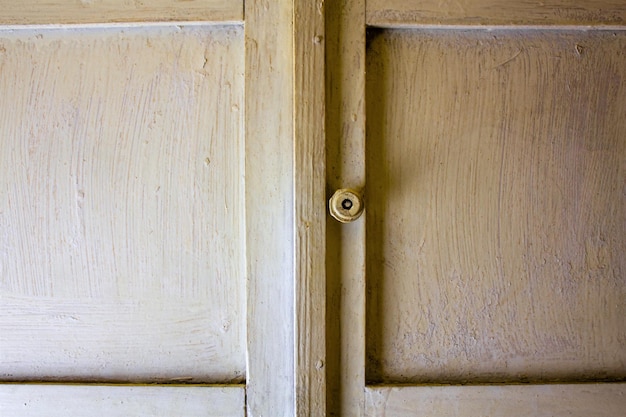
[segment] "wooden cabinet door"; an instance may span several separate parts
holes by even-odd
[[[150,2],[100,1],[3,4],[0,54],[2,197],[0,201],[0,410],[3,415],[280,415],[619,415],[626,406],[624,256],[626,248],[624,102],[625,6],[611,2],[553,2],[535,7],[528,3],[469,0],[454,3],[429,1],[235,2],[218,0]],[[340,224],[326,215],[325,195],[346,187],[361,195],[366,213],[352,223]]]
[[[255,415],[288,414],[293,402],[291,273],[289,269],[292,225],[290,192],[292,181],[285,167],[291,167],[291,62],[280,42],[289,42],[293,28],[285,24],[286,5],[247,2],[245,30],[243,25],[244,5],[242,1],[128,2],[114,0],[99,2],[2,2],[0,37],[0,155],[0,403],[1,415],[122,415],[241,416],[248,412]],[[270,296],[283,302],[270,303]]]
[[[329,223],[329,304],[342,306],[328,310],[329,336],[340,347],[334,365],[339,383],[329,385],[330,410],[341,415],[468,415],[618,415],[623,414],[626,372],[626,163],[626,89],[626,56],[625,7],[613,4],[551,4],[552,8],[533,8],[526,2],[459,2],[442,6],[437,2],[395,1],[354,2],[341,6],[328,42],[329,134],[329,181],[331,190],[346,187],[362,191],[366,214],[348,226]]]

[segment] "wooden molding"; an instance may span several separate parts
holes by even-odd
[[[453,2],[434,0],[368,0],[367,5],[367,24],[371,26],[384,27],[411,26],[511,26],[558,26],[617,27],[624,26],[626,22],[626,4],[620,0],[551,0],[539,2],[528,0],[461,0]]]
[[[243,0],[188,0],[183,2],[172,0],[129,1],[119,0],[55,0],[43,2],[39,0],[26,0],[18,2],[5,0],[0,0],[0,25],[68,25],[125,23],[186,22],[243,22]]]

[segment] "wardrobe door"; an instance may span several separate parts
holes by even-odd
[[[191,2],[183,5],[162,1],[149,7],[121,2],[22,4],[20,9],[4,6],[0,31],[0,167],[0,381],[1,415],[36,415],[41,411],[80,415],[89,410],[124,415],[243,415],[245,410],[246,352],[246,281],[244,113],[245,56],[242,2]],[[121,383],[168,384],[151,386],[102,386]],[[196,387],[175,387],[171,384],[204,384]],[[25,382],[51,382],[55,385],[32,385]],[[206,23],[188,25],[188,20]]]
[[[444,7],[435,2],[398,1],[366,3],[348,0],[341,9],[329,45],[329,81],[329,189],[348,188],[358,191],[365,207],[363,216],[344,226],[329,220],[329,299],[342,307],[329,311],[329,335],[342,346],[335,364],[341,383],[329,388],[331,411],[343,415],[618,415],[624,407],[626,371],[626,222],[626,142],[623,133],[626,128],[626,34],[623,30],[626,10],[620,5],[554,5],[554,9],[533,10],[523,1],[504,7],[495,2],[467,1]]]

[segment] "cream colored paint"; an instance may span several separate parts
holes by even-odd
[[[187,0],[183,1],[167,0],[52,0],[45,1],[37,0],[23,0],[18,2],[9,0],[0,0],[0,24],[7,25],[39,25],[133,23],[145,24],[149,22],[205,22],[209,21],[224,22],[243,21],[243,0]]]
[[[339,223],[328,214],[326,233],[326,270],[327,376],[327,411],[329,416],[362,416],[364,411],[365,357],[365,214],[353,222],[346,224]],[[326,8],[326,130],[326,161],[327,199],[331,198],[336,190],[346,188],[364,192],[365,181],[365,3],[359,0],[327,1]],[[367,211],[367,202],[365,197],[365,212]]]
[[[245,5],[246,73],[245,95],[246,127],[245,133],[247,272],[247,373],[246,398],[248,415],[258,417],[278,415],[295,416],[296,403],[295,386],[295,322],[294,207],[294,144],[293,140],[294,126],[293,3],[285,1],[248,0]]]
[[[293,31],[294,53],[294,114],[294,239],[295,367],[296,417],[326,416],[326,303],[326,280],[325,269],[326,243],[325,239],[326,211],[325,197],[326,193],[325,134],[325,74],[324,70],[325,58],[325,13],[324,2],[312,2],[308,0],[294,1],[294,26],[299,29]]]
[[[493,382],[509,380],[545,381],[561,377],[568,380],[620,379],[623,371],[622,346],[623,271],[624,205],[619,186],[624,177],[624,145],[619,136],[624,119],[620,75],[599,77],[594,72],[620,74],[622,44],[611,32],[587,34],[579,28],[590,26],[619,27],[624,5],[607,2],[532,9],[526,1],[487,6],[483,1],[432,4],[433,14],[427,17],[429,2],[367,1],[367,24],[386,27],[437,26],[439,31],[369,31],[367,85],[364,79],[366,2],[346,0],[327,5],[327,197],[339,188],[365,188],[365,217],[344,226],[331,219],[327,228],[328,415],[516,415],[515,407],[528,415],[620,415],[624,388],[619,384],[568,385],[410,386],[413,381]],[[490,251],[500,245],[509,257],[525,244],[513,234],[534,233],[541,243],[527,254],[537,257],[541,250],[563,252],[570,234],[549,232],[548,224],[570,222],[577,237],[591,236],[594,225],[609,229],[611,242],[602,252],[605,271],[578,287],[579,305],[554,302],[551,296],[568,285],[555,260],[535,272],[534,291],[523,291],[529,275],[511,281],[514,295],[487,304],[495,289],[488,284],[504,274],[496,267],[476,275],[470,267],[482,258],[497,264]],[[494,358],[487,356],[492,346],[468,332],[465,339],[454,322],[444,322],[455,311],[461,324],[484,311],[492,313],[474,319],[474,327],[500,335],[503,346],[524,343],[536,349],[526,357],[526,364],[495,349]],[[445,308],[419,292],[438,288],[433,278],[460,262],[473,274],[462,289],[442,280],[442,290],[453,289],[452,295],[443,293]],[[503,192],[506,210],[517,210],[502,227],[504,243],[494,244],[492,228],[503,216],[491,208],[494,194],[498,200],[500,163],[504,161]],[[436,341],[428,334],[415,338],[423,323],[416,319],[423,310],[430,311],[442,334]],[[592,137],[603,136],[604,151],[587,149],[572,159],[573,149],[590,147],[581,139],[570,141],[576,129]],[[512,43],[503,41],[500,33],[451,31],[454,25],[477,29],[481,26],[499,26],[513,36]],[[562,347],[564,328],[571,329],[581,368]],[[424,260],[421,235],[427,231],[448,246],[432,249]],[[533,147],[520,140],[497,147],[496,133],[534,137]],[[561,80],[577,75],[583,99],[575,101]],[[499,316],[503,304],[523,318],[510,324]],[[446,133],[429,142],[419,129],[431,132],[439,125]],[[448,42],[433,49],[424,43],[436,34]],[[569,203],[579,208],[580,217],[567,210],[562,220],[556,215]],[[538,91],[548,98],[541,109],[531,98]],[[509,223],[523,225],[528,213],[534,221],[525,229],[508,227]],[[599,263],[584,257],[577,261],[591,270]],[[379,47],[386,37],[397,37],[396,46]],[[584,116],[579,119],[568,113],[577,103]],[[505,269],[520,268],[520,260],[514,256]],[[612,103],[609,115],[591,110]],[[400,384],[382,387],[368,384],[382,380]],[[434,359],[425,364],[423,358],[429,345]],[[367,158],[363,154],[367,106]],[[476,88],[459,88],[476,77]],[[482,352],[469,371],[466,362]],[[495,123],[502,114],[513,121]],[[536,374],[518,372],[524,365]],[[534,354],[546,369],[533,364]],[[467,103],[466,96],[481,97]],[[565,194],[557,189],[568,183]],[[471,165],[471,175],[461,169]],[[493,323],[507,326],[493,330]],[[538,189],[537,201],[529,200]],[[557,34],[567,40],[555,42]],[[455,5],[468,6],[458,12]]]
[[[373,26],[391,27],[424,25],[439,26],[552,26],[556,25],[567,26],[581,26],[620,27],[626,23],[626,10],[622,0],[546,0],[542,1],[526,0],[456,0],[452,1],[428,0],[367,0],[367,24]]]
[[[2,380],[112,380],[232,382],[245,379],[245,245],[243,139],[243,29],[235,27],[172,28],[19,31],[0,33],[0,88],[4,98],[0,104],[0,163],[4,170],[0,180],[0,329],[0,373]]]
[[[442,417],[477,416],[506,417],[510,416],[527,417],[564,417],[579,416],[614,417],[621,416],[626,408],[626,384],[555,384],[551,385],[460,386],[378,387],[367,388],[365,393],[366,399],[366,415],[373,417],[392,417],[431,416]]]
[[[245,417],[245,391],[243,386],[168,386],[80,385],[0,384],[0,414],[4,416],[19,417],[61,417],[72,416],[81,417],[96,416],[119,417],[168,417],[172,416],[187,417]]]
[[[569,404],[575,395],[611,414],[624,394],[616,384],[598,385],[588,391],[569,389],[560,398],[551,387],[514,385],[490,389],[450,387],[436,387],[435,397],[426,395],[417,387],[367,387],[365,379],[365,300],[373,297],[365,288],[365,237],[367,213],[351,225],[339,225],[329,218],[326,250],[320,246],[324,228],[317,217],[325,202],[319,201],[320,156],[325,152],[319,145],[324,113],[317,96],[324,78],[308,69],[320,70],[320,55],[307,53],[326,47],[327,83],[327,196],[337,188],[348,187],[362,191],[365,186],[365,7],[365,0],[350,0],[307,5],[303,2],[267,2],[246,0],[245,80],[245,191],[247,304],[242,310],[247,310],[246,409],[248,415],[306,415],[308,411],[333,415],[363,415],[398,412],[413,415],[437,397],[439,416],[453,408],[455,415],[488,412],[490,404],[505,405],[511,397],[523,408],[533,404],[550,411]],[[134,25],[172,21],[220,21],[232,19],[218,11],[222,0],[203,2],[176,2],[175,9],[167,2],[151,3],[154,7],[124,2],[108,10],[99,7],[116,2],[66,3],[68,13],[57,13],[62,2],[38,4],[39,13],[29,15],[28,3],[22,3],[22,21],[9,14],[20,12],[12,5],[5,5],[4,24],[37,24],[130,22]],[[132,334],[131,341],[141,341],[148,350],[159,336],[152,333],[178,334],[178,341],[206,326],[219,326],[205,311],[179,311],[179,306],[157,302],[154,307],[130,300],[122,305],[113,299],[113,304],[95,307],[87,303],[82,316],[96,312],[107,328],[117,332],[121,320],[115,317],[115,310],[130,318],[121,329],[139,326],[145,317],[157,318],[157,325]],[[427,25],[439,20],[449,25],[539,24],[527,1],[507,3],[507,7],[477,8],[486,20],[472,19],[473,7],[486,2],[466,3],[468,13],[448,14],[448,10],[434,10],[446,16],[425,19],[416,14],[411,2],[368,2],[368,22],[373,25]],[[610,23],[605,14],[588,12],[597,4],[589,1],[576,10],[553,9],[544,25],[618,25],[623,6],[605,1],[600,9],[610,10],[615,17]],[[96,414],[120,397],[111,396],[108,387],[94,385],[82,393],[80,407]],[[139,410],[155,403],[167,410],[189,394],[180,391],[158,396],[137,394],[132,386],[127,398]],[[224,401],[231,410],[241,411],[242,391],[236,384],[219,394],[219,388],[199,401]],[[316,258],[327,252],[327,304],[322,311],[323,272],[306,257]],[[326,313],[326,361],[317,362],[321,355],[319,329]],[[222,99],[208,115],[242,108]],[[29,325],[48,310],[37,307],[20,318]],[[53,396],[61,399],[76,395],[68,385],[55,388]],[[39,385],[21,385],[27,397],[40,394]],[[236,60],[242,57],[233,50],[209,55]],[[150,377],[152,370],[145,362],[137,368],[141,379]],[[61,309],[53,318],[70,322],[75,320]],[[47,333],[61,344],[68,340],[51,331]],[[0,395],[11,392],[13,385],[0,385]],[[194,366],[201,362],[180,360],[179,366]],[[184,72],[196,67],[194,58],[191,64],[180,67]],[[585,45],[573,46],[578,55],[584,53]],[[498,62],[506,67],[515,53]],[[170,55],[163,55],[161,65],[175,59]],[[378,17],[372,14],[376,7],[386,7]],[[241,2],[228,2],[235,10],[241,10]],[[328,410],[314,408],[325,403],[328,394]],[[365,189],[366,205],[371,205],[369,191]],[[27,298],[19,307],[26,311],[29,304]],[[136,64],[142,68],[142,55],[140,51]],[[79,306],[75,299],[68,301],[71,308]],[[183,6],[200,7],[191,13]],[[198,402],[194,400],[185,404],[193,408]],[[325,25],[325,36],[316,32]],[[134,54],[122,55],[131,62]],[[115,54],[106,64],[118,61]],[[379,96],[367,102],[378,104]],[[571,411],[590,412],[583,407]],[[189,195],[180,191],[179,200]],[[204,57],[209,68],[213,60]],[[504,406],[505,415],[513,414]]]
[[[367,123],[368,181],[367,238],[368,256],[367,379],[374,382],[438,383],[613,380],[626,378],[626,195],[623,190],[626,177],[626,83],[626,32],[388,31],[372,33],[368,53],[368,119]]]

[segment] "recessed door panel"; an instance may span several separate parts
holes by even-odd
[[[5,380],[238,382],[245,378],[245,255],[243,133],[244,44],[241,26],[173,27],[142,28],[22,30],[0,33],[0,133],[0,318],[0,378]]]
[[[435,383],[618,380],[626,377],[626,127],[626,33],[603,31],[372,30],[367,37],[367,381],[374,382]]]

